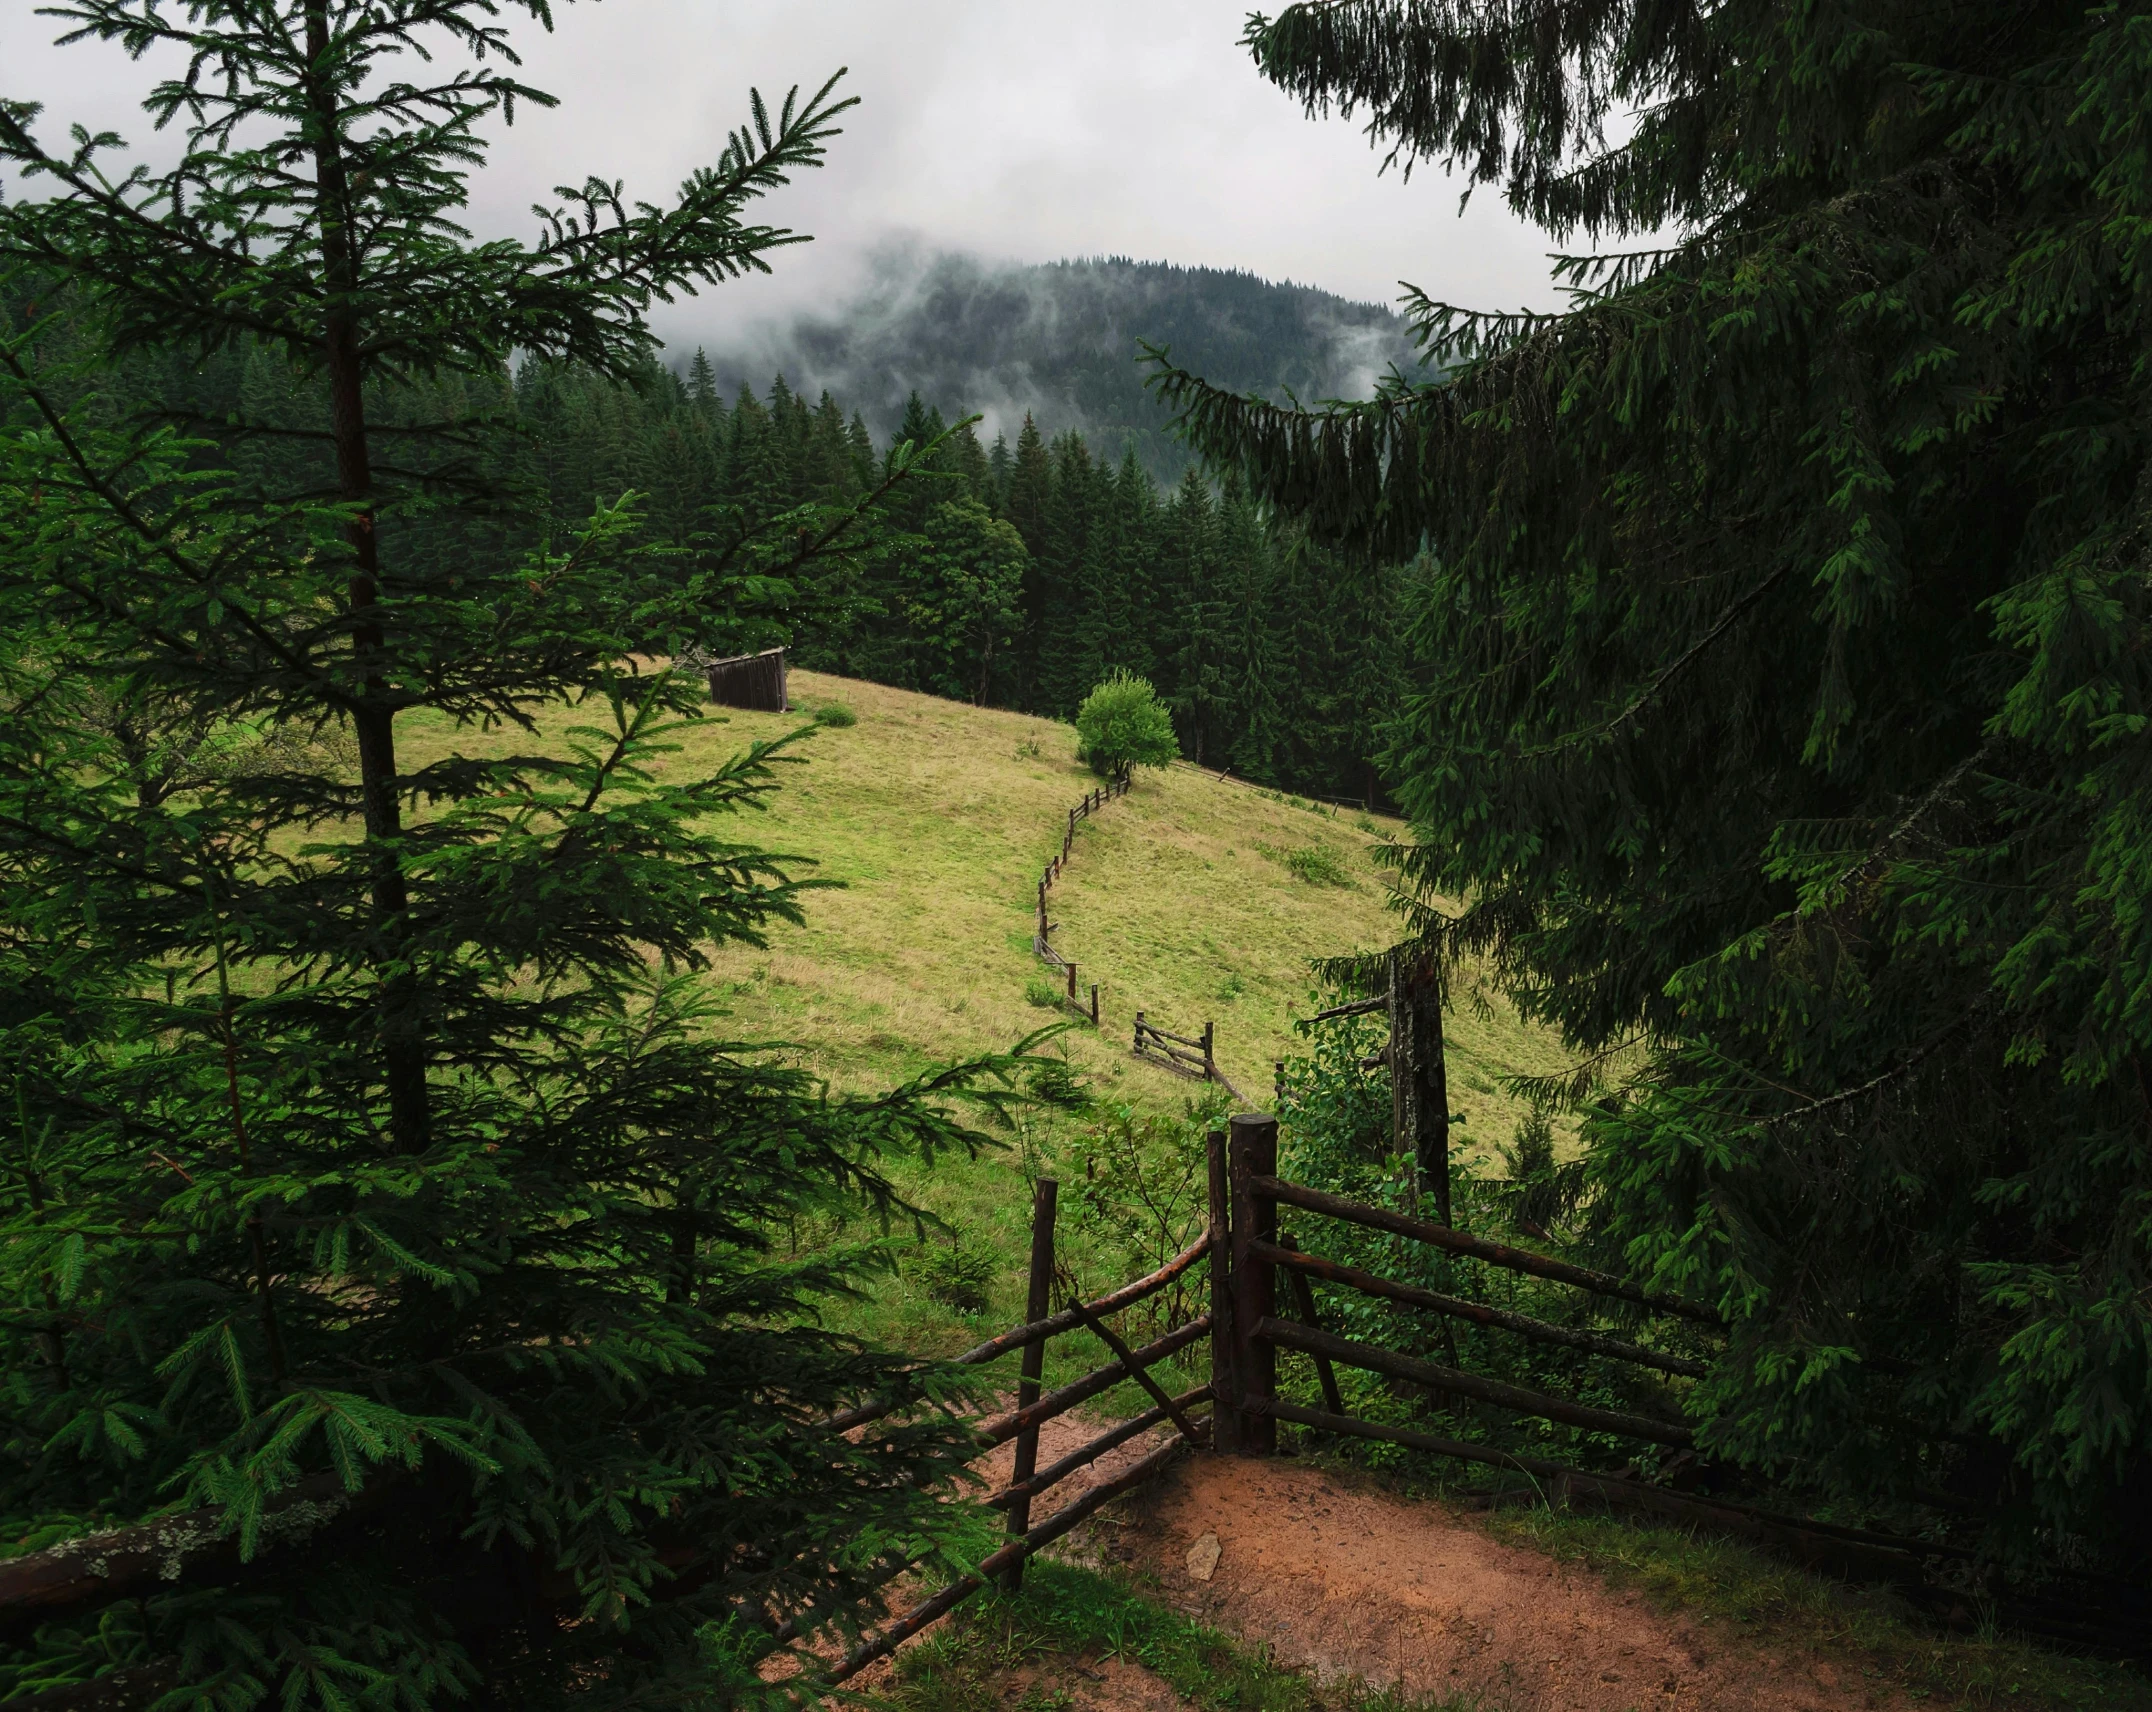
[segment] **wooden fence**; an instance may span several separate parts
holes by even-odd
[[[1086,1010],[1080,996],[1077,965],[1054,946],[1051,936],[1058,925],[1049,919],[1048,896],[1071,857],[1077,826],[1109,802],[1127,793],[1131,781],[1124,773],[1090,793],[1068,811],[1061,850],[1043,869],[1037,887],[1037,911],[1034,951],[1066,980],[1065,1002],[1083,1015]],[[1098,986],[1092,983],[1089,990],[1088,1017],[1095,1026],[1100,1020]]]
[[[1193,1038],[1172,1033],[1149,1022],[1145,1011],[1135,1013],[1132,1047],[1133,1054],[1162,1062],[1183,1073],[1222,1084],[1239,1097],[1215,1062],[1215,1023],[1206,1020],[1201,1037]]]
[[[1087,1001],[1079,982],[1078,964],[1061,952],[1051,939],[1059,924],[1049,917],[1049,896],[1072,856],[1077,826],[1109,802],[1125,795],[1131,786],[1128,775],[1119,775],[1068,810],[1061,851],[1044,866],[1037,884],[1034,951],[1065,983],[1063,1002],[1097,1027],[1101,1019],[1099,985],[1089,984]],[[1135,1014],[1132,1048],[1134,1055],[1224,1086],[1236,1100],[1244,1098],[1216,1064],[1214,1023],[1206,1021],[1200,1039],[1171,1033],[1149,1022],[1145,1010]]]
[[[989,1584],[1017,1588],[1026,1559],[1165,1467],[1182,1448],[1209,1444],[1211,1420],[1195,1412],[1213,1400],[1209,1383],[1170,1396],[1149,1369],[1212,1332],[1212,1315],[1204,1313],[1136,1350],[1106,1323],[1122,1311],[1164,1290],[1198,1263],[1221,1252],[1224,1233],[1213,1226],[1159,1269],[1088,1303],[1074,1300],[1058,1314],[1048,1312],[1054,1276],[1058,1183],[1044,1178],[1035,1185],[1025,1324],[969,1349],[954,1360],[967,1366],[1023,1350],[1014,1406],[977,1424],[982,1455],[1014,1438],[1012,1477],[982,1502],[1005,1512],[1008,1542],[978,1565],[857,1646],[835,1667],[830,1682],[843,1682]],[[1111,1426],[1041,1468],[1037,1463],[1040,1425],[1132,1377],[1146,1393],[1151,1407]],[[1035,1523],[1032,1503],[1109,1452],[1169,1421],[1176,1431],[1169,1441]],[[1112,1360],[1076,1380],[1041,1396],[1045,1348],[1054,1336],[1086,1329],[1104,1344]],[[872,1404],[833,1419],[831,1426],[850,1431],[890,1412]],[[1222,1151],[1213,1143],[1215,1177],[1223,1168]]]
[[[1346,1409],[1335,1371],[1346,1366],[1383,1376],[1392,1387],[1684,1451],[1695,1450],[1694,1432],[1673,1415],[1614,1409],[1464,1370],[1455,1360],[1437,1362],[1341,1336],[1324,1328],[1312,1286],[1317,1282],[1510,1335],[1687,1380],[1707,1376],[1710,1363],[1384,1277],[1324,1256],[1279,1231],[1279,1209],[1398,1237],[1511,1272],[1572,1287],[1599,1299],[1722,1334],[1728,1328],[1713,1309],[1584,1267],[1383,1207],[1364,1205],[1277,1176],[1277,1124],[1266,1115],[1234,1117],[1225,1148],[1225,1189],[1213,1189],[1214,1222],[1227,1230],[1222,1285],[1213,1258],[1213,1388],[1216,1448],[1248,1455],[1273,1454],[1278,1421],[1521,1473],[1553,1504],[1585,1500],[1756,1540],[1837,1578],[1889,1586],[1913,1603],[1958,1621],[1976,1604],[2014,1628],[2091,1649],[2152,1658],[2152,1601],[2144,1589],[2089,1576],[2063,1575],[2049,1588],[2030,1590],[2002,1583],[1964,1546],[1825,1522],[1663,1487],[1628,1475],[1599,1472],[1422,1430],[1356,1418]],[[1280,1349],[1310,1357],[1324,1406],[1317,1408],[1279,1396],[1276,1375]],[[1937,1494],[1927,1502],[1945,1512],[1966,1508]],[[1280,1305],[1281,1281],[1293,1300]]]

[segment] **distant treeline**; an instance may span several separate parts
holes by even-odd
[[[855,601],[796,628],[790,640],[800,663],[944,696],[1066,718],[1096,682],[1120,669],[1150,678],[1173,712],[1185,755],[1208,766],[1290,789],[1374,801],[1377,727],[1402,690],[1403,571],[1351,568],[1277,526],[1232,483],[1219,492],[1192,469],[1164,494],[1127,452],[1117,465],[1097,459],[1074,431],[1046,440],[1031,426],[986,448],[967,426],[947,436],[943,411],[914,397],[893,439],[878,447],[862,419],[825,394],[811,404],[779,378],[761,399],[744,390],[727,403],[700,353],[682,376],[656,369],[634,390],[561,366],[525,364],[514,381],[516,413],[530,434],[553,523],[567,529],[625,489],[645,493],[649,528],[685,547],[718,516],[731,527],[802,504],[847,500],[882,479],[898,445],[942,447],[892,501],[900,533],[863,565]]]

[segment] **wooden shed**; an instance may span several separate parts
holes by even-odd
[[[717,704],[751,710],[789,712],[784,648],[775,648],[758,653],[715,661],[708,665],[709,698]]]

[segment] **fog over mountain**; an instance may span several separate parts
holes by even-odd
[[[1117,460],[1132,441],[1143,465],[1162,482],[1177,479],[1189,456],[1168,431],[1168,413],[1145,392],[1140,342],[1169,347],[1175,360],[1232,389],[1303,400],[1368,396],[1390,367],[1418,372],[1408,327],[1392,309],[1242,272],[1109,258],[1026,265],[908,249],[885,250],[848,303],[724,335],[704,348],[729,392],[744,383],[760,393],[777,373],[811,397],[825,387],[847,410],[859,409],[879,437],[894,429],[913,390],[948,416],[983,414],[982,439],[1005,433],[1013,441],[1027,411],[1047,435],[1078,428],[1098,454]],[[685,365],[695,348],[683,340],[669,351],[675,366]]]

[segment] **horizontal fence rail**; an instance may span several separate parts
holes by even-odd
[[[848,1654],[826,1680],[832,1685],[845,1681],[954,1609],[961,1602],[1077,1526],[1113,1500],[1133,1490],[1161,1471],[1187,1447],[1178,1437],[1153,1452],[1114,1479],[1092,1489],[984,1560],[974,1573],[958,1579]]]
[[[1556,1281],[1721,1330],[1725,1320],[1713,1309],[1672,1296],[1647,1291],[1614,1276],[1493,1241],[1383,1208],[1369,1206],[1261,1173],[1252,1179],[1251,1188],[1256,1197],[1401,1236],[1513,1271]]]
[[[1365,1293],[1493,1329],[1507,1330],[1531,1340],[1647,1367],[1679,1377],[1702,1378],[1710,1371],[1707,1363],[1644,1348],[1606,1335],[1549,1323],[1514,1311],[1452,1297],[1425,1288],[1384,1278],[1346,1264],[1276,1245],[1259,1243],[1250,1246],[1256,1259]]]
[[[1287,1320],[1266,1316],[1251,1327],[1251,1334],[1276,1346],[1327,1357],[1333,1362],[1372,1371],[1432,1389],[1585,1430],[1642,1439],[1684,1449],[1693,1448],[1695,1435],[1687,1427],[1638,1415],[1591,1406],[1340,1337]]]
[[[1023,1362],[1015,1407],[972,1424],[979,1455],[1015,1440],[1014,1466],[1009,1481],[982,1502],[1005,1513],[1010,1539],[981,1563],[850,1651],[824,1681],[828,1687],[843,1682],[990,1584],[1017,1587],[1027,1558],[1166,1466],[1181,1450],[1211,1443],[1214,1423],[1190,1412],[1215,1398],[1209,1382],[1170,1396],[1149,1369],[1213,1334],[1213,1318],[1206,1313],[1135,1350],[1106,1321],[1163,1290],[1212,1253],[1215,1234],[1209,1230],[1157,1269],[1088,1302],[1077,1299],[1057,1313],[1044,1312],[1054,1275],[1058,1184],[1040,1178],[1034,1200],[1027,1321],[954,1357],[956,1364],[975,1365],[1021,1350]],[[1036,1466],[1040,1426],[1131,1378],[1150,1395],[1151,1408],[1099,1432],[1042,1468]],[[1030,1518],[1031,1503],[1098,1459],[1168,1422],[1175,1436],[1119,1474],[1084,1493],[1039,1523]],[[1113,1359],[1049,1393],[1040,1394],[1044,1347],[1056,1335],[1087,1330]],[[886,1397],[830,1418],[826,1425],[846,1430],[883,1418],[904,1404]],[[904,1573],[914,1561],[891,1559],[884,1582]],[[779,1640],[796,1639],[797,1625],[784,1625]]]
[[[1210,1244],[1208,1236],[1201,1238],[1156,1271],[1080,1306],[1076,1305],[991,1338],[949,1359],[955,1365],[977,1365],[1024,1347],[1073,1330],[1084,1324],[1085,1316],[1111,1316],[1165,1289],[1207,1255]],[[825,1425],[836,1430],[848,1430],[882,1418],[904,1404],[894,1399],[880,1399],[829,1418]]]
[[[1036,1496],[1092,1461],[1171,1418],[1164,1405],[1154,1405],[1151,1409],[1122,1422],[1060,1458],[1025,1481],[1015,1482],[980,1501],[988,1508],[1008,1508],[1021,1499]],[[1187,1390],[1171,1402],[1183,1412],[1212,1399],[1213,1391],[1209,1383]],[[1184,1431],[1184,1436],[1192,1443],[1206,1434]]]
[[[1133,1367],[1117,1359],[1032,1403],[993,1417],[977,1426],[982,1449],[993,1447],[1109,1389],[1132,1375]],[[1203,1337],[1210,1331],[1210,1317],[1207,1313],[1133,1353],[1136,1366],[1148,1367]]]

